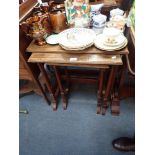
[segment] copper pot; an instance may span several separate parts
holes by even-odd
[[[63,12],[59,10],[54,10],[56,11],[51,11],[53,12],[49,13],[49,16],[53,32],[55,33],[59,33],[65,29],[67,28],[66,18]]]

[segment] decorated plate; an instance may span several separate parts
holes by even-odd
[[[80,51],[92,46],[93,44],[94,43],[90,44],[84,47],[78,48],[70,48],[63,46],[64,45],[59,44],[63,49],[73,51]]]
[[[117,37],[112,39],[108,39],[110,38],[104,36],[104,35],[100,37],[104,39],[101,40],[103,40],[103,44],[107,46],[111,46],[109,47],[113,46],[117,47],[115,46],[120,46],[125,42],[126,38],[125,36],[121,34],[122,35],[120,35]]]
[[[69,49],[84,49],[88,47],[90,45],[92,45],[96,36],[95,32],[93,30],[85,28],[71,28],[69,29],[68,29],[64,31],[59,34],[59,44],[63,46],[61,47],[65,47]]]
[[[103,34],[99,35],[98,35],[95,40],[94,43],[95,46],[99,49],[107,51],[112,51],[119,50],[123,48],[127,45],[128,42],[126,38],[125,39],[123,43],[117,46],[108,46],[103,43],[103,35],[102,37]]]

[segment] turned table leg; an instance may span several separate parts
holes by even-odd
[[[124,65],[121,71],[121,75],[119,79],[120,79],[119,82],[119,84],[115,82],[115,84],[112,95],[111,96],[111,114],[114,115],[119,115],[120,113],[120,93],[119,93],[121,88],[123,85],[123,84],[125,77],[125,69],[126,69]]]
[[[108,103],[108,98],[113,87],[116,76],[117,71],[118,67],[119,66],[112,66],[108,80],[107,86],[106,87],[105,94],[103,98],[102,115],[103,113],[103,116],[106,112],[108,106],[107,101]]]
[[[114,91],[111,96],[111,114],[116,116],[120,114],[120,103],[119,99],[118,92],[115,88]]]
[[[102,98],[103,82],[103,69],[100,69],[99,78],[98,90],[97,95],[97,114],[100,114],[101,112]]]
[[[58,84],[60,90],[63,103],[63,109],[66,110],[67,108],[67,103],[66,94],[63,88],[61,81],[61,77],[59,72],[56,66],[53,66],[55,73]]]
[[[51,97],[53,110],[56,110],[57,108],[57,103],[56,98],[54,94],[54,92],[49,79],[47,74],[44,68],[44,65],[40,63],[38,63],[38,66],[43,76],[44,76],[46,85]]]
[[[68,95],[70,84],[70,79],[67,67],[65,67],[65,73],[67,85],[67,89],[66,87],[65,91]]]

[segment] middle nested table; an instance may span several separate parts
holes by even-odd
[[[44,63],[53,66],[58,84],[61,93],[63,104],[63,108],[66,109],[67,107],[67,99],[65,91],[62,85],[61,75],[60,74],[58,70],[59,65],[60,66],[76,66],[80,67],[97,68],[101,71],[98,78],[99,84],[98,83],[97,102],[97,113],[100,113],[105,114],[106,110],[108,106],[108,98],[114,86],[114,83],[116,78],[118,67],[119,66],[123,65],[122,56],[125,55],[129,54],[128,48],[126,47],[120,50],[116,51],[103,51],[98,49],[94,46],[88,48],[84,50],[78,51],[74,51],[66,50],[62,49],[59,45],[51,45],[47,44],[43,46],[39,46],[34,43],[34,41],[33,40],[27,49],[27,52],[31,52],[31,56],[29,58],[28,62],[35,63],[37,63],[42,73],[45,77],[48,88],[49,91],[51,95],[51,99],[54,111],[57,107],[57,103],[53,90],[46,72],[43,66]],[[106,86],[104,96],[103,93],[103,88],[104,74],[103,74],[105,69],[110,69],[110,72]],[[117,107],[114,112],[116,113],[119,112]],[[103,96],[103,102],[102,99],[102,94]]]

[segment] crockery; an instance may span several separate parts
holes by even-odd
[[[121,31],[116,28],[110,27],[112,28],[106,28],[103,30],[103,34],[107,37],[116,37],[120,35]]]
[[[46,42],[49,44],[56,45],[54,44],[58,44],[59,37],[58,34],[53,34],[51,35],[46,38]]]
[[[117,36],[118,37],[121,33],[121,31],[119,29],[111,27],[112,28],[104,28],[103,33],[103,34],[107,39],[108,40],[110,41],[108,42],[113,42]]]
[[[125,37],[124,35],[120,34],[118,37],[114,38],[115,39],[111,42],[105,37],[103,35],[103,39],[101,40],[103,40],[103,44],[107,46],[120,46],[124,43],[126,38]]]
[[[74,49],[87,48],[88,45],[91,45],[94,41],[96,35],[94,31],[90,29],[84,28],[71,28],[66,30],[65,30],[59,34],[59,44],[63,46],[63,47],[67,47],[69,49]]]
[[[124,12],[124,11],[118,8],[117,8],[115,9],[114,9],[110,11],[110,15],[111,17],[116,15],[120,15],[123,16]]]
[[[69,48],[64,46],[60,44],[59,44],[63,49],[71,51],[77,51],[81,52],[81,50],[83,50],[92,46],[94,44],[92,43],[88,45],[83,47],[77,48]]]
[[[125,39],[123,43],[116,46],[108,46],[103,43],[103,34],[101,34],[97,36],[94,42],[94,45],[99,49],[107,51],[112,51],[119,50],[123,48],[127,45],[128,42],[126,38]]]
[[[95,26],[99,27],[103,27],[103,26],[105,23],[107,19],[107,16],[100,14],[96,15],[93,17],[93,26],[94,26],[97,27]]]

